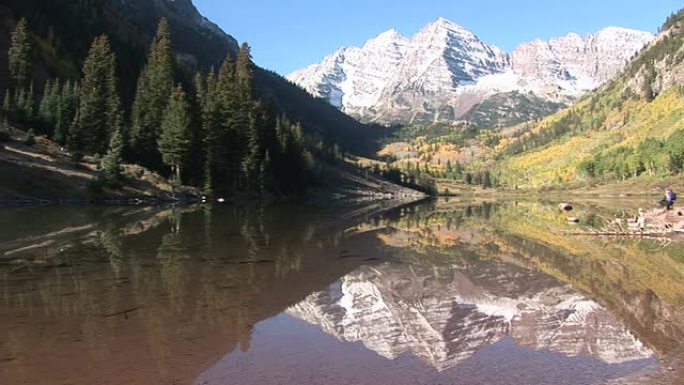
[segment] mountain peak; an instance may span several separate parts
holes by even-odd
[[[608,26],[595,33],[617,33],[638,34],[651,34],[648,32],[623,27],[615,26]]]
[[[403,35],[396,29],[393,28],[381,33],[374,38],[367,41],[364,45],[364,47],[369,47],[375,45],[387,45],[391,44],[407,42],[409,39]]]
[[[611,26],[594,34],[580,35],[575,33],[549,40],[538,40],[522,44],[510,55],[482,41],[470,30],[441,16],[408,39],[393,28],[370,40],[362,48],[352,47],[332,66],[314,67],[310,70],[291,74],[288,78],[318,96],[323,97],[345,112],[362,120],[386,123],[451,122],[459,119],[471,108],[498,93],[518,92],[537,95],[541,100],[558,104],[567,103],[611,79],[623,68],[626,61],[653,37],[649,33]]]
[[[443,17],[438,17],[436,20],[430,23],[420,31],[425,31],[444,30],[452,32],[459,32],[457,33],[472,35],[473,33],[465,27],[450,20]]]
[[[620,27],[613,26],[609,26],[598,31],[590,36],[593,36],[599,39],[604,39],[608,40],[613,39],[618,39],[621,37],[627,37],[638,40],[643,42],[643,46],[648,42],[653,39],[654,35],[649,32]]]
[[[376,38],[386,37],[387,38],[405,38],[399,31],[393,28],[379,34]]]
[[[446,18],[442,17],[439,17],[436,19],[431,23],[428,25],[437,25],[446,27],[459,28],[464,28],[464,27]]]

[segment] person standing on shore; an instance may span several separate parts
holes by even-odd
[[[672,210],[675,200],[676,201],[677,197],[675,192],[669,187],[668,186],[665,190],[665,195],[664,199],[660,202],[662,206],[664,206],[666,210],[666,211],[671,210]]]

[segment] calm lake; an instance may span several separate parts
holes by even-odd
[[[228,206],[169,207],[4,208],[0,215],[0,384],[204,384],[266,385],[487,384],[500,385],[684,384],[684,244],[666,239],[609,238],[567,235],[574,229],[553,202],[475,202],[440,200],[392,208],[374,207],[317,208],[292,204]],[[599,226],[607,217],[634,212],[639,202],[596,201],[578,204],[574,213],[584,225]]]

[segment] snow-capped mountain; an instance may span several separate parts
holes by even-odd
[[[369,349],[388,359],[395,359],[405,353],[410,352],[438,370],[445,370],[456,366],[485,346],[510,337],[520,346],[536,350],[547,350],[569,356],[591,356],[606,363],[621,363],[649,358],[654,353],[636,339],[622,323],[606,309],[569,286],[542,275],[512,265],[484,262],[478,266],[467,268],[443,265],[387,264],[375,267],[363,267],[345,277],[325,291],[313,294],[287,311],[290,315],[316,325],[342,341],[359,341]]]
[[[362,48],[354,47],[344,48],[325,58],[323,62],[291,74],[288,78],[300,84],[309,84],[312,88],[307,88],[314,96],[323,97],[336,107],[345,110],[349,108],[355,111],[362,111],[366,108],[373,106],[380,97],[386,86],[392,79],[402,64],[407,52],[409,40],[395,30],[389,30],[370,40]]]
[[[509,55],[497,47],[485,43],[469,30],[444,18],[439,18],[422,29],[409,39],[395,30],[386,31],[360,47],[343,48],[325,58],[322,62],[294,72],[286,77],[314,95],[325,99],[345,112],[362,120],[386,123],[401,123],[457,120],[474,106],[496,94],[518,92],[535,95],[549,101],[567,103],[613,78],[633,55],[654,37],[650,33],[614,27],[610,27],[593,34],[582,36],[573,33],[547,41],[538,40],[520,45]]]

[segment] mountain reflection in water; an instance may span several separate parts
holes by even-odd
[[[326,209],[289,205],[248,205],[243,207],[23,209],[0,211],[0,223],[6,231],[0,234],[0,327],[4,332],[0,345],[0,383],[145,384],[155,383],[200,384],[530,384],[679,383],[681,371],[662,371],[658,358],[678,367],[684,332],[684,247],[676,243],[663,248],[658,241],[578,238],[561,235],[566,223],[551,204],[505,202],[497,205],[439,201],[404,207],[377,214],[382,208]],[[577,214],[586,222],[607,214],[601,205],[579,205]]]
[[[364,267],[340,280],[326,291],[315,294],[288,310],[288,314],[318,326],[343,341],[360,341],[368,348],[392,360],[409,351],[440,371],[454,367],[471,356],[485,345],[495,343],[510,335],[516,344],[536,350],[547,350],[571,356],[590,356],[607,363],[620,363],[650,358],[654,353],[641,343],[607,310],[570,287],[536,273],[513,266],[491,262],[485,262],[469,267],[446,265],[387,264],[376,267]],[[497,293],[502,286],[507,288],[506,293]]]

